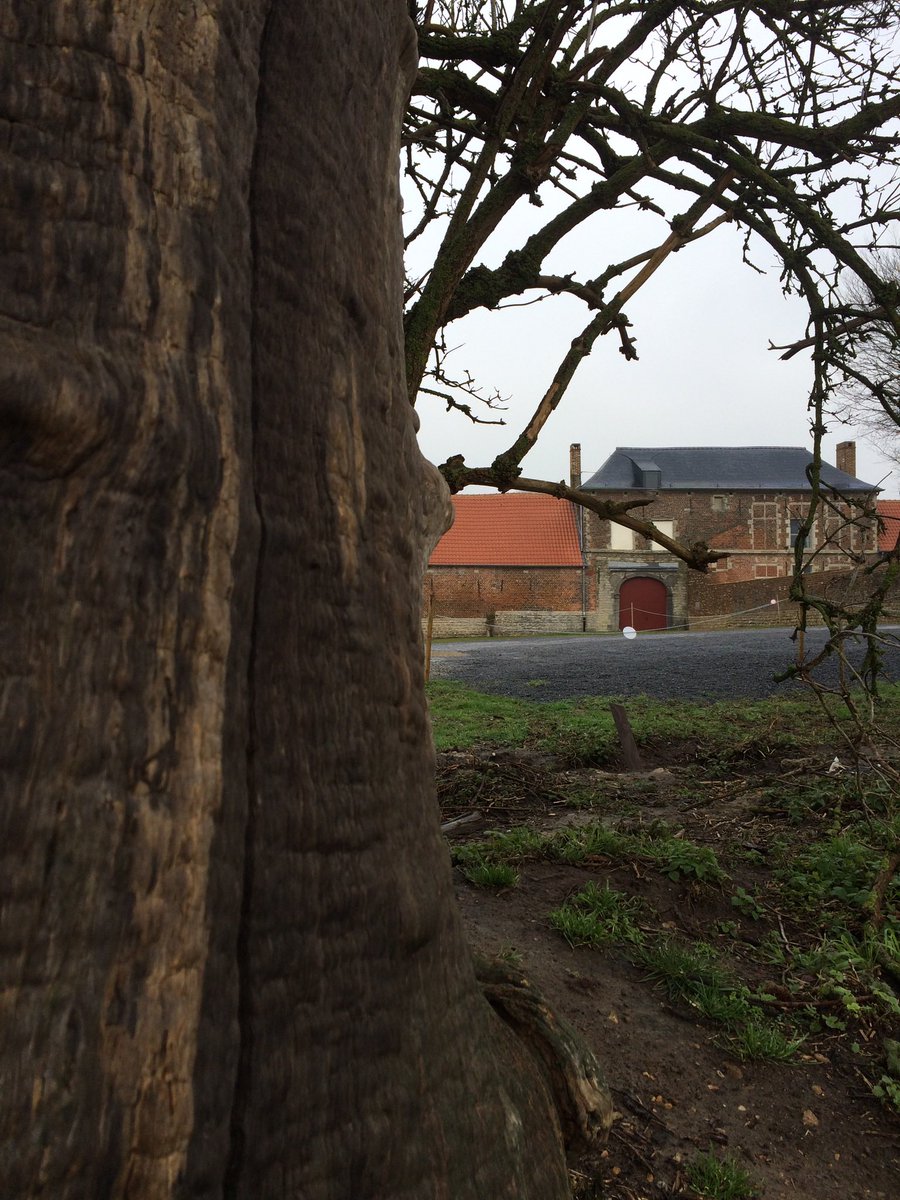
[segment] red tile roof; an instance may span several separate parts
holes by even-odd
[[[883,527],[879,532],[879,551],[892,551],[900,533],[900,500],[882,500],[877,502],[877,512]]]
[[[582,566],[582,559],[578,539],[576,509],[571,503],[551,496],[533,493],[507,493],[452,496],[455,516],[454,524],[438,543],[430,559],[430,566]]]

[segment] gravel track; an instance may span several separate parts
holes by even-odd
[[[643,694],[657,698],[699,698],[716,699],[759,698],[802,686],[794,682],[775,684],[773,676],[792,664],[795,647],[787,629],[641,634],[630,641],[621,636],[579,636],[435,643],[432,654],[431,678],[456,680],[483,692],[546,701],[587,696],[627,696]],[[900,646],[897,642],[898,626],[885,631],[895,643],[885,651],[886,678],[900,679]],[[825,663],[816,675],[823,683],[837,680],[835,664]],[[812,630],[807,634],[808,646],[821,646],[825,639],[824,630]],[[851,657],[862,658],[860,649]]]

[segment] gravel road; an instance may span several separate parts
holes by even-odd
[[[792,663],[795,647],[787,629],[641,634],[630,641],[621,636],[581,636],[435,643],[432,654],[432,678],[457,680],[484,692],[540,700],[552,700],[585,696],[625,696],[643,694],[658,698],[759,698],[800,684],[775,684],[772,677]],[[885,654],[887,678],[900,679],[900,626],[884,631],[895,643]],[[808,645],[820,645],[826,639],[823,630],[808,633]],[[824,681],[836,678],[833,666],[830,673],[823,668],[817,675]]]

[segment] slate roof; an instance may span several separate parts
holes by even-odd
[[[879,536],[878,547],[879,551],[892,551],[900,533],[900,500],[884,500],[877,503],[877,513],[883,524],[884,528],[879,530]]]
[[[574,505],[547,495],[511,492],[504,494],[454,495],[452,499],[455,515],[454,524],[438,543],[430,559],[429,566],[524,566],[581,567],[582,563]]]
[[[804,491],[810,489],[805,469],[812,461],[812,455],[807,449],[796,447],[741,447],[617,448],[598,471],[582,485],[585,490],[605,491],[642,490],[644,474],[655,467],[660,473],[659,490],[705,490]],[[844,492],[867,492],[876,490],[876,485],[866,483],[828,464],[822,464],[822,483]]]

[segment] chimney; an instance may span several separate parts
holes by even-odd
[[[856,477],[856,445],[855,441],[845,441],[837,445],[836,450],[836,468],[851,476]]]
[[[574,489],[580,488],[582,480],[581,467],[581,447],[579,443],[574,443],[570,445],[570,487]]]

